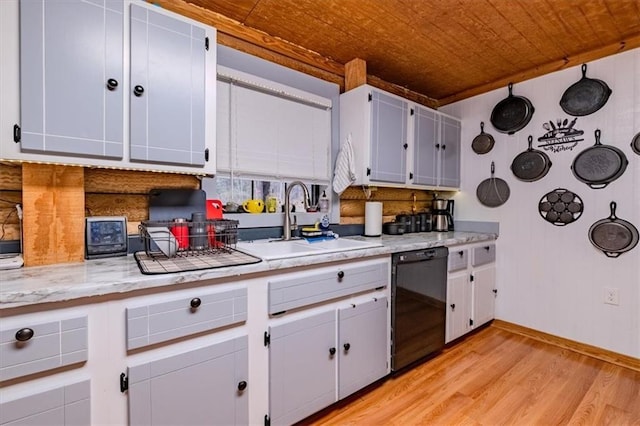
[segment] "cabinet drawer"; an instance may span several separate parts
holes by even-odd
[[[243,322],[247,320],[247,290],[244,286],[240,288],[225,291],[193,293],[193,297],[185,297],[177,298],[158,303],[135,307],[126,308],[127,348],[129,350],[146,346],[205,331]]]
[[[57,320],[44,323],[34,324],[27,321],[21,326],[9,328],[0,328],[0,381],[6,380],[77,363],[87,361],[88,320],[86,315],[78,317]],[[25,336],[32,335],[26,340],[22,341],[18,339],[19,335]]]
[[[455,250],[454,248],[450,248],[448,258],[448,272],[458,271],[459,270],[466,269],[468,265],[468,256],[469,250],[467,249]]]
[[[87,425],[91,424],[90,401],[90,381],[86,380],[81,382],[75,383],[5,402],[0,403],[0,425]]]
[[[269,313],[272,314],[357,293],[381,287],[387,286],[390,280],[389,263],[385,260],[378,260],[365,264],[329,267],[324,268],[320,271],[312,271],[289,278],[278,278],[268,281],[269,305]]]
[[[472,266],[477,266],[489,263],[495,262],[496,250],[495,244],[489,244],[473,248]]]

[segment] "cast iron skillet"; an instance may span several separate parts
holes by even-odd
[[[478,185],[476,193],[478,199],[480,203],[488,207],[496,207],[500,206],[506,202],[510,195],[510,189],[507,183],[503,179],[494,177],[495,169],[495,165],[493,161],[491,164],[491,177],[483,181]]]
[[[631,143],[631,147],[634,153],[640,155],[640,132],[637,134],[636,134]]]
[[[531,182],[536,181],[544,177],[550,169],[552,164],[547,154],[539,150],[533,150],[532,145],[533,138],[530,134],[528,138],[528,149],[515,157],[511,165],[511,169],[514,175],[519,179],[526,182]]]
[[[621,254],[631,250],[636,246],[640,238],[638,230],[634,225],[625,220],[615,217],[616,202],[612,201],[610,204],[610,209],[611,213],[609,217],[599,220],[590,227],[588,235],[591,243],[609,257],[617,257]]]
[[[586,76],[587,64],[582,64],[582,78],[577,82],[570,86],[564,93],[560,101],[561,108],[568,114],[574,116],[583,116],[591,114],[595,112],[604,106],[612,92],[606,83],[601,80],[588,78]]]
[[[481,130],[480,134],[475,137],[472,142],[472,147],[473,151],[477,154],[485,154],[489,152],[494,147],[495,141],[492,135],[484,132],[484,122],[481,122]]]
[[[513,84],[509,83],[508,87],[509,91],[509,96],[498,103],[494,108],[491,115],[491,122],[498,132],[513,134],[526,126],[531,119],[534,112],[534,108],[530,101],[526,98],[521,96],[514,96],[512,93]]]
[[[596,128],[595,133],[596,143],[592,146],[579,153],[575,158],[571,167],[574,176],[579,180],[594,189],[602,189],[622,175],[626,169],[628,161],[624,153],[618,148],[614,146],[601,144],[600,139],[601,131]]]

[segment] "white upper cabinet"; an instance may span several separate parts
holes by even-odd
[[[340,141],[343,145],[350,135],[355,158],[356,184],[402,187],[435,188],[445,187],[450,188],[459,188],[460,170],[460,121],[454,118],[410,102],[400,97],[364,85],[342,94],[340,100]]]
[[[131,60],[130,115],[130,144],[132,161],[145,161],[191,165],[201,167],[205,165],[206,150],[205,131],[206,52],[209,47],[205,28],[132,4],[130,20],[131,26],[130,56]]]
[[[460,159],[461,137],[461,124],[459,120],[427,108],[416,105],[411,111],[414,117],[413,128],[413,169],[409,176],[413,184],[437,187],[460,188]]]
[[[123,21],[124,3],[111,1],[101,5],[85,2],[40,1],[21,1],[20,6],[20,28],[21,145],[23,151],[90,156],[123,159],[123,95],[124,91],[123,66]]]
[[[238,175],[310,180],[321,183],[328,183],[330,179],[331,141],[331,101],[327,99],[235,70],[219,67],[217,111],[218,124],[217,135],[217,166],[220,171],[228,171]]]
[[[5,133],[13,131],[14,139],[4,139],[0,145],[0,159],[34,161],[91,166],[166,171],[211,175],[215,173],[215,74],[207,71],[216,69],[216,33],[215,29],[138,0],[114,1],[81,1],[7,0],[0,5],[0,20],[3,30],[0,46],[3,78],[0,82],[3,95],[0,111],[0,125]]]

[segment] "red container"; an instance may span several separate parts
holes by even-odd
[[[179,250],[185,250],[189,248],[189,230],[187,220],[183,218],[174,219],[172,226],[171,224],[170,230],[175,237],[177,241]]]

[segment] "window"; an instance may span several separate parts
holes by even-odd
[[[210,198],[220,199],[226,208],[226,213],[233,213],[232,209],[236,209],[239,212],[243,212],[242,205],[246,199],[256,199],[261,200],[266,203],[267,197],[275,197],[277,201],[277,205],[276,212],[282,212],[286,188],[288,183],[277,181],[256,180],[250,179],[234,178],[218,175],[209,184],[209,189],[206,193],[211,194]],[[290,195],[290,200],[293,212],[304,212],[304,194],[302,188],[295,186]],[[315,184],[305,183],[310,193],[311,201],[310,199],[311,206],[317,206],[321,194],[328,187]],[[227,207],[231,204],[232,210]]]

